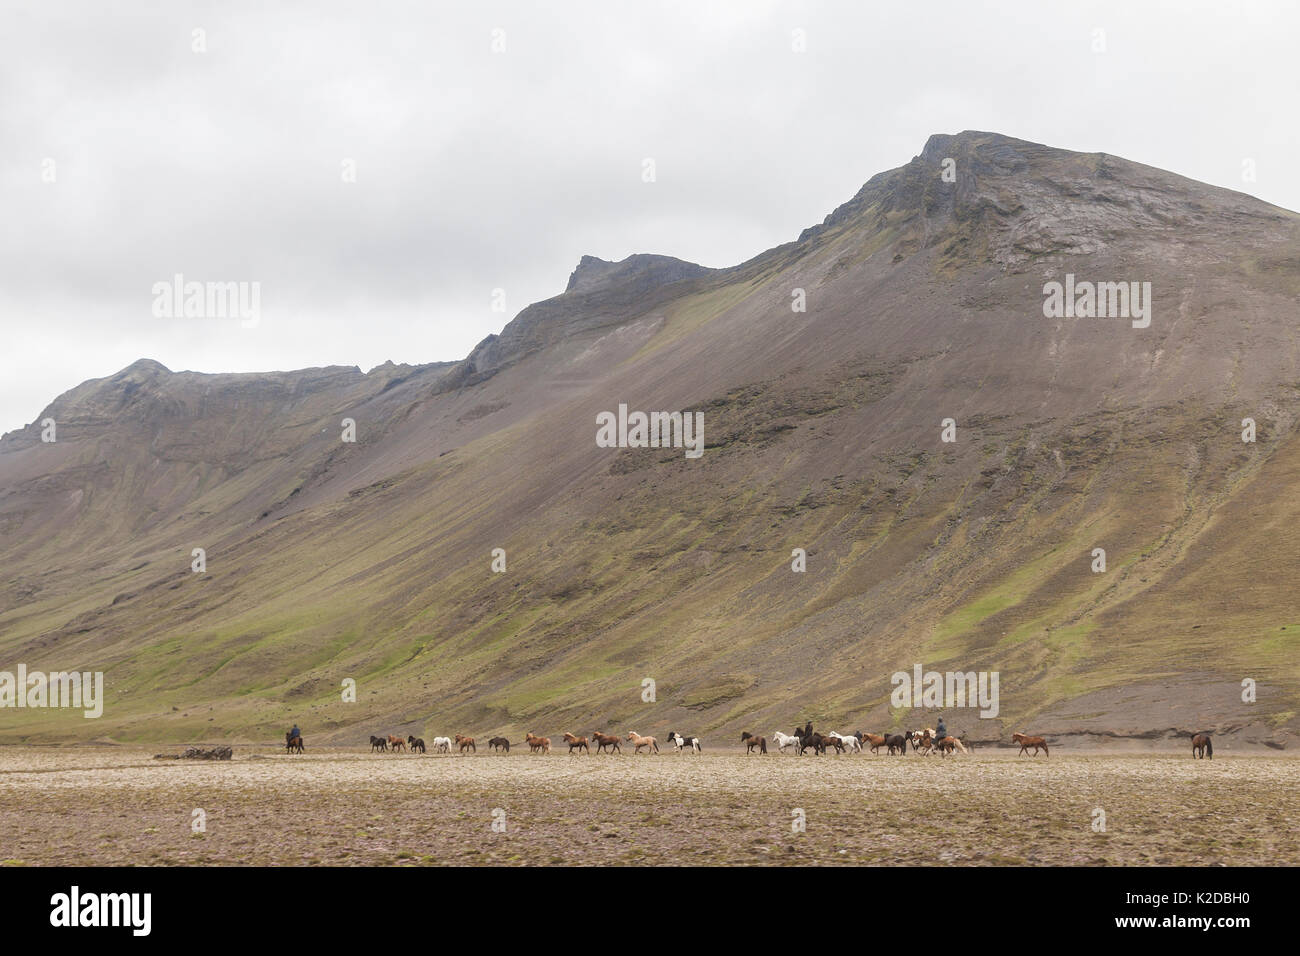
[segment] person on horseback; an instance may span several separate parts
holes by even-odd
[[[292,740],[295,738],[301,737],[301,732],[297,724],[295,723],[292,729],[289,733],[289,739]]]
[[[943,717],[939,715],[936,731],[936,742],[942,740],[947,736],[948,736]]]

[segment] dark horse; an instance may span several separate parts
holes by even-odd
[[[1200,757],[1212,759],[1213,750],[1211,737],[1209,734],[1201,733],[1192,737],[1192,750],[1194,758]]]
[[[372,748],[372,752],[379,751],[388,751],[387,739],[371,735],[369,739]]]
[[[907,755],[907,745],[911,735],[910,731],[904,733],[888,735],[886,737],[886,745],[889,754]]]
[[[304,753],[305,748],[301,735],[294,736],[291,732],[286,732],[285,736],[286,740],[286,751],[289,753]]]
[[[407,742],[411,752],[413,753],[417,751],[421,753],[426,753],[426,746],[424,740],[421,738],[416,738],[412,735],[408,735]]]
[[[489,742],[489,747],[494,750],[504,750],[505,753],[509,753],[510,748],[510,744],[508,739],[504,737],[492,737]]]

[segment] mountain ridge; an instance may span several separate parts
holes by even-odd
[[[797,239],[720,270],[655,255],[580,260],[563,294],[529,306],[458,362],[207,376],[142,360],[54,399],[59,441],[42,444],[36,424],[0,440],[0,646],[6,658],[105,668],[111,704],[95,732],[123,740],[219,733],[238,738],[264,736],[285,719],[310,719],[326,740],[351,740],[366,725],[494,730],[690,723],[709,734],[792,726],[796,717],[881,728],[931,716],[891,710],[889,674],[914,666],[1001,671],[1005,697],[1000,718],[964,721],[976,739],[996,739],[1025,722],[1082,739],[1134,738],[1213,722],[1241,743],[1285,746],[1294,739],[1300,687],[1287,567],[1300,559],[1287,490],[1299,482],[1300,217],[1248,197],[1129,162],[970,131],[931,139],[909,164],[880,174]],[[1146,331],[1109,319],[1045,319],[1042,286],[1065,276],[1153,281],[1154,321]],[[700,409],[705,417],[705,456],[695,463],[667,450],[596,447],[595,415],[623,404],[648,410]],[[0,714],[0,738],[74,740],[85,728],[56,713]],[[1252,710],[1233,688],[1253,674],[1269,691]],[[337,700],[344,676],[367,689],[353,706]],[[1091,550],[1105,543],[1111,571],[1093,574]],[[1239,422],[1257,418],[1259,441],[1242,444]],[[639,697],[646,676],[661,688],[653,709]],[[202,546],[209,570],[190,572],[191,548]],[[794,547],[807,550],[808,572],[789,570]],[[504,575],[489,569],[495,547],[509,555]],[[355,420],[357,442],[340,440],[342,418]],[[956,421],[957,442],[940,441],[945,418]],[[943,159],[955,160],[955,182],[943,181]]]

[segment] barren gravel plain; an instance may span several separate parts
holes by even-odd
[[[1069,754],[1032,758],[991,750],[945,759],[934,757],[744,755],[724,752],[659,756],[391,755],[340,749],[290,757],[274,750],[237,747],[230,762],[153,760],[154,747],[10,747],[0,748],[0,860],[6,865],[746,865],[948,864],[963,865],[1300,864],[1300,833],[1294,824],[1300,803],[1300,761],[1288,755],[1222,755],[1201,762],[1183,754]]]

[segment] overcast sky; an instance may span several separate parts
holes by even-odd
[[[1070,149],[1108,152],[1300,209],[1297,54],[1300,18],[1293,3],[943,3],[604,0],[366,3],[9,2],[0,24],[0,432],[31,422],[58,393],[149,356],[174,370],[241,371],[458,359],[529,303],[560,293],[581,254],[616,260],[637,252],[663,253],[715,267],[734,264],[797,235],[853,195],[872,174],[910,161],[931,133],[985,129]],[[260,322],[250,329],[231,319],[155,317],[152,286],[178,273],[190,280],[260,282]],[[506,312],[493,311],[493,289],[504,289]],[[655,160],[655,182],[642,181],[646,158]],[[1257,180],[1243,181],[1243,161],[1253,160]],[[355,182],[343,181],[347,160],[355,162]]]

